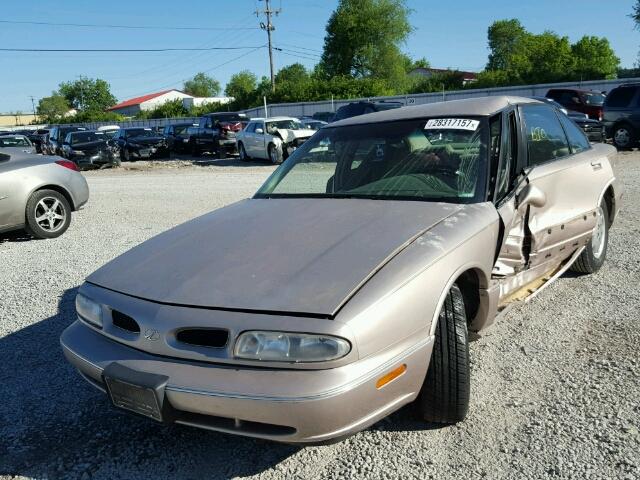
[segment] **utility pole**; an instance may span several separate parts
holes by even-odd
[[[84,111],[84,90],[82,82],[84,76],[80,75],[77,78],[79,79],[80,95],[80,100],[79,109],[80,111]]]
[[[30,96],[34,118],[34,119],[37,123],[37,117],[35,105],[34,96]]]
[[[275,91],[275,79],[273,57],[273,52],[271,32],[276,29],[275,28],[271,21],[273,15],[278,15],[282,9],[272,10],[270,6],[270,0],[265,0],[265,10],[261,11],[256,10],[256,15],[258,18],[261,14],[265,14],[267,22],[260,22],[260,28],[267,31],[268,41],[268,45],[270,68],[270,74],[271,86],[272,92]]]

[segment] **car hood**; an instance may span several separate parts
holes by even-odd
[[[141,145],[155,145],[161,143],[164,139],[164,137],[146,137],[142,136],[140,137],[131,137],[127,140],[131,145],[131,143]]]
[[[105,265],[87,278],[88,282],[122,293],[162,303],[213,308],[333,315],[363,283],[418,236],[458,210],[461,206],[441,203],[352,199],[298,199],[255,199],[245,200],[197,218],[152,238]]]
[[[103,149],[107,147],[107,142],[103,140],[98,141],[86,142],[70,145],[70,148],[74,150],[96,150]]]
[[[308,138],[315,134],[315,130],[307,129],[277,129],[277,130],[284,142],[290,142],[298,138]]]

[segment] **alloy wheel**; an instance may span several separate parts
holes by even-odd
[[[614,138],[615,143],[621,147],[625,147],[629,145],[631,140],[631,136],[629,130],[626,128],[620,128],[615,131]]]
[[[596,223],[593,234],[592,239],[592,249],[593,255],[596,259],[600,258],[604,250],[605,243],[606,237],[606,229],[604,212],[600,206],[596,212]]]
[[[44,197],[36,204],[35,213],[35,220],[40,228],[47,232],[53,233],[61,229],[65,224],[67,213],[63,204],[57,199],[53,197]]]

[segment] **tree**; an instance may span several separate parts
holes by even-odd
[[[59,85],[58,93],[63,96],[72,107],[79,111],[85,111],[102,112],[116,104],[116,99],[110,91],[110,85],[105,81],[101,79],[93,79],[85,77],[80,77],[80,79],[69,82],[64,82]]]
[[[410,12],[404,0],[340,0],[337,8],[332,14],[327,24],[320,70],[329,78],[336,76],[352,76],[358,78],[372,78],[385,79],[392,84],[404,80],[405,72],[405,63],[400,48],[412,30],[408,17]]]
[[[310,77],[309,73],[304,66],[300,63],[295,63],[284,67],[279,70],[275,77],[276,84],[282,82],[301,83],[305,83],[309,81]]]
[[[412,60],[409,56],[405,56],[405,62],[406,66],[405,68],[406,74],[418,68],[426,69],[430,68],[430,62],[424,57],[416,60]]]
[[[68,113],[70,109],[70,107],[65,97],[55,92],[53,92],[51,96],[42,98],[39,100],[37,108],[37,114],[41,122],[50,123],[54,123],[58,121]]]
[[[512,67],[506,71],[512,74],[512,78],[516,78],[522,83],[528,84],[547,83],[562,81],[568,81],[576,77],[573,73],[575,61],[572,54],[570,42],[567,37],[560,37],[552,32],[544,32],[543,34],[537,35],[528,34],[524,39],[524,52],[519,52],[512,60]]]
[[[146,111],[142,111],[136,116],[139,118],[172,118],[185,116],[189,114],[189,110],[185,108],[181,99],[175,99],[173,100],[169,100],[160,105],[157,106],[151,110]]]
[[[193,78],[184,82],[183,91],[188,94],[197,97],[211,97],[218,96],[221,90],[220,83],[212,77],[201,72],[196,74]]]
[[[232,75],[227,84],[225,90],[226,95],[234,98],[234,105],[237,105],[239,109],[248,107],[255,99],[255,92],[257,85],[257,76],[248,70],[244,70],[236,74]]]
[[[486,70],[508,70],[515,55],[522,51],[523,45],[523,40],[529,35],[518,19],[495,21],[488,29],[488,45],[490,52]]]
[[[616,56],[607,39],[593,36],[584,36],[570,48],[575,60],[575,75],[580,77],[583,80],[594,80],[615,78],[621,60]]]

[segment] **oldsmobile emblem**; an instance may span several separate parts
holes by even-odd
[[[154,329],[149,328],[145,330],[144,335],[145,338],[150,341],[156,341],[159,339],[160,335],[158,331]]]

